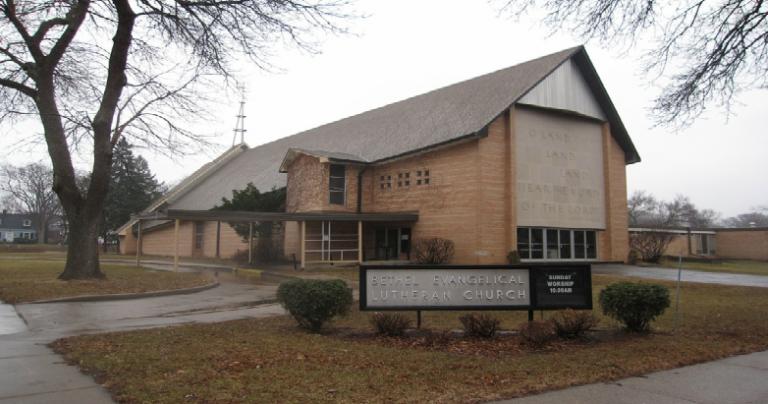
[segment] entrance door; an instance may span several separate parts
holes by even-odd
[[[375,260],[395,260],[400,259],[402,253],[410,256],[410,228],[388,227],[386,228],[377,228],[375,232]]]

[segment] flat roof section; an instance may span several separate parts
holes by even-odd
[[[326,212],[261,212],[239,211],[185,210],[169,209],[168,211],[139,215],[134,218],[145,220],[168,220],[175,219],[195,221],[225,221],[234,222],[267,221],[349,221],[354,222],[358,221],[371,222],[418,222],[418,212],[392,212],[370,213]]]

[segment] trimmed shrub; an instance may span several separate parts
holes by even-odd
[[[489,338],[494,337],[500,326],[500,320],[488,314],[481,314],[477,315],[473,314],[469,314],[461,317],[459,319],[464,329],[465,335],[470,337]]]
[[[424,239],[416,240],[413,247],[414,256],[417,263],[424,264],[444,264],[450,262],[453,257],[455,249],[453,241],[441,238],[430,238],[428,239]]]
[[[520,324],[519,333],[525,343],[535,348],[539,348],[542,347],[554,339],[555,335],[554,327],[551,321],[531,321]]]
[[[280,284],[277,293],[277,299],[281,304],[296,320],[300,326],[315,332],[320,330],[324,324],[337,315],[343,315],[347,313],[353,301],[352,289],[348,288],[345,282],[337,279],[333,280],[295,279]]]
[[[573,339],[581,337],[589,330],[594,327],[599,323],[599,319],[590,311],[576,311],[571,309],[567,309],[556,314],[552,319],[555,332],[558,337],[568,339]]]
[[[599,301],[604,314],[611,317],[624,324],[627,330],[635,332],[644,332],[649,330],[650,323],[670,306],[670,298],[668,289],[662,285],[626,282],[619,282],[608,286],[600,292]]]
[[[380,335],[391,336],[402,336],[405,330],[411,326],[412,320],[400,313],[385,313],[377,312],[371,316],[370,321],[375,330],[376,333]]]
[[[507,255],[507,259],[510,265],[511,264],[519,264],[521,263],[521,259],[519,254],[517,250],[512,250],[514,251],[510,251]]]

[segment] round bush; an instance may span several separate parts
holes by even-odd
[[[648,330],[651,322],[668,308],[670,304],[669,290],[662,285],[627,282],[619,282],[608,286],[600,292],[599,302],[604,314],[613,318],[624,324],[628,330],[636,332],[644,332]]]
[[[347,313],[353,301],[352,291],[343,280],[329,280],[297,279],[281,283],[277,292],[277,299],[281,304],[296,320],[301,327],[314,331],[319,331],[323,325],[336,315],[343,315]]]

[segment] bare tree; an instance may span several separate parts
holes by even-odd
[[[646,191],[636,191],[628,200],[629,226],[643,228],[644,230],[630,233],[630,249],[636,251],[644,261],[657,262],[663,255],[675,236],[669,229],[682,228],[705,228],[714,226],[719,219],[719,213],[709,209],[699,209],[685,196],[679,195],[671,201],[660,201]]]
[[[729,227],[741,227],[745,228],[750,227],[768,227],[768,207],[754,207],[751,212],[740,214],[736,216],[727,218],[723,222],[723,224]]]
[[[68,254],[62,279],[103,277],[98,261],[97,235],[99,220],[109,185],[113,148],[121,137],[129,136],[133,143],[178,152],[181,145],[202,139],[187,129],[184,119],[202,113],[212,80],[231,81],[232,63],[242,55],[261,68],[267,67],[271,49],[275,43],[292,44],[311,51],[315,49],[314,35],[318,33],[339,33],[337,22],[348,16],[342,12],[347,5],[343,2],[315,0],[209,0],[205,1],[171,0],[93,0],[41,1],[0,0],[0,119],[12,120],[31,115],[39,118],[54,171],[53,188],[61,200],[70,228]],[[71,153],[76,148],[90,151],[92,162],[89,182],[86,191],[79,190]]]
[[[681,127],[687,126],[712,104],[724,107],[729,111],[735,97],[741,90],[749,88],[765,88],[768,82],[768,2],[750,0],[499,0],[501,11],[519,16],[531,8],[541,8],[547,12],[543,22],[555,31],[562,30],[573,32],[587,40],[596,39],[609,46],[635,45],[639,42],[653,43],[642,59],[646,73],[663,76],[670,66],[673,71],[661,93],[654,101],[652,117],[657,123]]]
[[[24,213],[30,214],[35,217],[37,224],[38,243],[46,243],[48,236],[48,225],[53,218],[61,214],[61,206],[56,195],[52,190],[53,178],[53,173],[50,167],[37,163],[21,167],[6,165],[0,168],[0,189],[9,194],[21,207]]]

